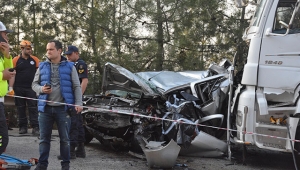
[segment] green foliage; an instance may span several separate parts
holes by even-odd
[[[230,6],[227,1],[213,0],[191,0],[187,1],[175,0],[158,0],[154,1],[144,0],[69,0],[55,1],[33,0],[0,0],[0,20],[4,22],[8,27],[16,31],[10,35],[10,43],[12,47],[12,54],[16,56],[19,52],[19,43],[23,38],[34,42],[34,54],[42,60],[46,53],[45,48],[48,41],[52,39],[57,39],[63,42],[64,47],[71,44],[76,45],[80,48],[81,56],[86,62],[91,64],[90,69],[90,79],[87,93],[101,92],[101,84],[103,67],[106,62],[111,62],[122,66],[133,72],[155,70],[203,70],[212,62],[218,62],[223,58],[232,59],[243,30],[246,26],[246,22],[240,22],[241,11],[233,10],[234,6]],[[228,10],[232,11],[229,16]]]

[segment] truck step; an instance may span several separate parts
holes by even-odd
[[[268,129],[272,129],[277,130],[275,129],[282,130],[287,130],[287,127],[284,125],[280,125],[274,124],[263,122],[257,122],[256,125],[256,127],[264,128]]]
[[[272,105],[268,105],[268,107],[279,107],[292,105],[295,103],[291,102],[283,102],[281,103],[277,103]]]
[[[281,113],[286,115],[295,113],[296,109],[296,107],[292,106],[294,107],[268,107],[268,111],[270,115],[271,114]]]
[[[269,143],[263,143],[263,147],[267,149],[272,150],[280,151],[287,152],[286,148],[281,145]]]

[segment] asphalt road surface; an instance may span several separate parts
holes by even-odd
[[[243,164],[242,153],[242,149],[239,147],[233,147],[232,151],[233,153],[233,157],[231,161],[226,158],[227,157],[215,158],[189,157],[179,156],[176,161],[176,165],[171,169],[180,170],[197,170],[201,169],[208,170],[276,170],[295,170],[293,158],[291,153],[287,153],[268,151],[261,150],[254,147],[248,147],[246,156],[246,160]],[[78,158],[71,161],[71,169],[74,170],[142,170],[152,169],[148,167],[146,159],[137,158],[126,152],[120,152],[114,151],[100,144],[97,140],[94,139],[86,146],[87,158]],[[13,130],[9,130],[10,140],[5,153],[23,160],[27,160],[31,158],[38,158],[39,156],[38,150],[39,140],[37,137],[31,135],[31,129],[29,129],[28,134],[20,135],[18,133],[18,129],[14,128]],[[54,130],[52,139],[48,170],[60,170],[60,161],[56,158],[59,153],[59,138],[56,130]],[[30,168],[35,170],[35,165]]]

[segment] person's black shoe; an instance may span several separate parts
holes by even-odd
[[[32,134],[35,136],[39,136],[40,135],[39,128],[38,127],[34,127],[32,130]]]
[[[33,170],[47,170],[47,166],[41,164],[37,164],[36,168]]]
[[[70,168],[69,164],[65,164],[64,166],[63,164],[61,170],[69,170]]]
[[[25,127],[21,127],[19,130],[19,134],[26,134],[27,132],[27,128]]]

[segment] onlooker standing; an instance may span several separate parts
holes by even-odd
[[[69,62],[61,55],[62,51],[62,43],[56,40],[53,40],[48,42],[46,49],[48,58],[46,62],[41,62],[36,72],[32,85],[33,90],[39,95],[38,107],[39,115],[40,139],[39,149],[40,155],[36,170],[43,170],[47,169],[50,149],[50,144],[53,125],[56,121],[60,139],[60,154],[62,158],[61,165],[63,170],[69,170],[70,166],[70,145],[69,134],[71,121],[70,112],[75,112],[80,113],[82,110],[82,94],[78,75],[72,62]]]
[[[8,85],[7,80],[11,79],[15,74],[15,71],[12,72],[8,69],[13,67],[12,61],[12,57],[10,55],[10,49],[8,43],[8,39],[7,34],[13,31],[11,30],[6,29],[5,25],[0,21],[0,34],[1,38],[0,43],[0,137],[1,141],[0,142],[0,154],[2,154],[5,150],[7,146],[9,138],[8,137],[8,129],[6,121],[6,119],[4,111],[4,97],[6,94],[8,90]]]
[[[8,69],[13,67],[12,60],[12,58],[9,53],[9,49],[8,40],[7,34],[14,31],[6,29],[5,25],[0,21],[0,38],[1,36],[0,45],[0,139],[1,137],[0,146],[0,154],[2,154],[5,150],[8,143],[8,130],[6,122],[6,118],[4,112],[4,97],[6,94],[8,89],[8,85],[7,80],[8,80],[13,77],[16,73],[15,71],[8,71],[10,70]]]
[[[83,125],[83,118],[81,114],[76,114],[78,115],[72,115],[71,119],[70,140],[70,153],[71,159],[75,159],[77,157],[85,158],[86,154],[84,146],[85,138],[85,133]],[[81,86],[82,93],[83,95],[85,91],[88,83],[88,77],[87,66],[85,62],[79,56],[79,51],[77,47],[75,46],[70,45],[69,47],[68,45],[68,50],[64,53],[67,57],[68,61],[74,62],[78,75]],[[58,156],[60,160],[61,158],[62,157]],[[76,152],[75,150],[76,147]]]
[[[13,58],[13,65],[16,71],[16,76],[9,80],[9,88],[13,87],[14,92],[16,96],[26,97],[31,98],[36,98],[36,94],[31,87],[34,76],[37,69],[39,65],[39,59],[35,56],[32,55],[32,45],[30,41],[24,40],[20,44],[21,51],[20,55]],[[23,98],[15,97],[15,105],[17,106],[18,120],[19,130],[19,134],[23,134],[27,133],[28,126],[28,120],[26,114],[26,105],[28,109],[29,118],[32,129],[32,134],[38,136],[39,134],[38,114],[37,107],[37,101],[35,100]]]

